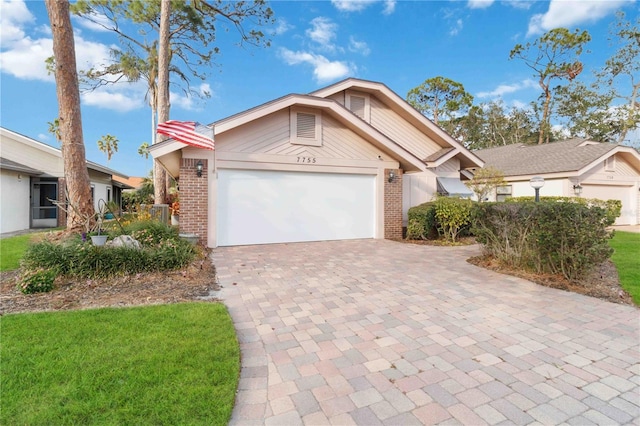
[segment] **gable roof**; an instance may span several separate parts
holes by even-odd
[[[485,161],[485,165],[499,169],[507,176],[547,174],[553,173],[570,174],[579,174],[592,167],[597,163],[617,153],[621,153],[640,170],[640,154],[632,148],[616,144],[604,143],[578,138],[538,145],[529,145],[515,144],[474,151],[477,155]]]
[[[461,158],[461,167],[482,167],[483,161],[409,104],[402,98],[382,83],[352,78],[349,78],[306,95],[300,94],[290,94],[220,120],[210,124],[214,129],[214,137],[272,113],[293,106],[317,108],[331,114],[353,131],[368,140],[376,147],[386,152],[399,162],[404,171],[423,171],[431,167],[436,167],[455,156]],[[374,94],[385,104],[422,132],[426,134],[442,148],[425,159],[420,158],[402,145],[400,141],[394,141],[374,126],[354,114],[340,103],[328,97],[336,93],[350,89]],[[154,157],[159,160],[172,176],[177,177],[179,166],[177,152],[188,145],[170,139],[151,146],[150,151]]]
[[[60,149],[46,144],[21,134],[2,127],[0,127],[0,137],[9,137],[18,142],[32,147],[38,150],[58,158],[62,158],[62,153]],[[87,169],[103,173],[109,175],[119,175],[128,178],[128,176],[114,170],[91,161],[86,160]],[[39,174],[43,174],[41,171]]]
[[[311,93],[312,96],[327,97],[345,90],[355,90],[367,93],[373,94],[391,109],[428,136],[443,149],[452,148],[456,151],[445,156],[440,155],[437,160],[425,161],[429,167],[436,167],[456,155],[460,157],[462,167],[482,167],[483,161],[474,153],[470,151],[443,129],[434,123],[412,106],[405,100],[383,83],[353,78],[348,78],[341,81]]]
[[[426,166],[424,162],[399,144],[392,140],[375,128],[361,119],[334,100],[308,95],[290,94],[212,123],[215,137],[250,122],[261,118],[278,111],[295,106],[319,109],[325,113],[330,114],[351,130],[364,138],[399,162],[404,170],[419,171],[425,170]],[[162,163],[172,176],[177,176],[176,163],[170,154],[187,146],[187,145],[170,139],[151,146],[150,151],[154,157]]]

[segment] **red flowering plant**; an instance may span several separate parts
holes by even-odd
[[[170,206],[171,215],[179,215],[180,213],[180,205],[179,201],[174,201]]]

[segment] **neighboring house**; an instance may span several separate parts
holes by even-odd
[[[34,228],[60,227],[66,225],[66,213],[54,205],[51,200],[61,200],[65,198],[64,170],[62,157],[60,149],[55,148],[4,128],[0,127],[0,233],[12,232]],[[95,163],[87,161],[87,166],[91,183],[91,189],[95,207],[98,211],[99,200],[121,202],[121,190],[130,186],[112,180],[112,176],[119,173]]]
[[[132,192],[142,188],[145,178],[141,177],[126,177],[115,175],[113,175],[113,180],[122,184],[126,185],[128,187],[123,192]]]
[[[640,154],[633,148],[615,144],[601,143],[584,139],[571,139],[552,143],[539,145],[524,145],[516,144],[474,151],[485,162],[485,166],[491,166],[502,171],[508,184],[498,189],[498,200],[511,196],[534,196],[534,191],[529,182],[531,177],[539,175],[545,179],[544,185],[540,190],[540,196],[577,196],[606,200],[615,199],[622,201],[622,212],[616,223],[620,225],[634,225],[640,223]]]
[[[460,170],[484,165],[481,160],[412,107],[384,84],[354,79],[348,79],[307,95],[291,94],[213,123],[215,151],[199,149],[171,139],[150,147],[150,152],[179,182],[181,207],[180,232],[195,234],[210,247],[235,245],[362,238],[401,238],[404,217],[409,207],[431,200],[438,190],[438,184],[452,192],[468,191],[460,181]],[[202,166],[202,175],[198,178],[197,165]]]

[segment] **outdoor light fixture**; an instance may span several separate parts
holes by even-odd
[[[394,172],[392,171],[389,172],[388,182],[391,183],[393,182],[396,176]]]
[[[580,184],[575,184],[577,185],[573,185],[573,189],[576,196],[579,197],[580,197],[583,188],[582,187]]]
[[[196,165],[196,169],[197,175],[198,177],[202,177],[203,169],[203,165],[202,161],[199,160]]]
[[[545,179],[540,176],[535,176],[530,179],[530,184],[533,189],[534,187],[535,193],[535,202],[539,202],[540,200],[539,193],[540,187],[541,189],[544,185],[544,180]]]

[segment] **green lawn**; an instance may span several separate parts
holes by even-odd
[[[0,271],[12,270],[19,268],[19,262],[30,242],[34,234],[26,234],[18,236],[0,239]]]
[[[107,309],[6,315],[2,317],[1,373],[2,381],[0,424],[48,425],[53,424],[88,424],[111,425],[135,424],[171,425],[178,424],[227,425],[233,407],[240,366],[239,347],[230,317],[222,304],[202,303],[185,303],[121,309]]]
[[[621,285],[632,297],[636,305],[640,306],[640,234],[627,232],[616,231],[610,242],[611,247],[615,250],[611,258],[617,268]]]

